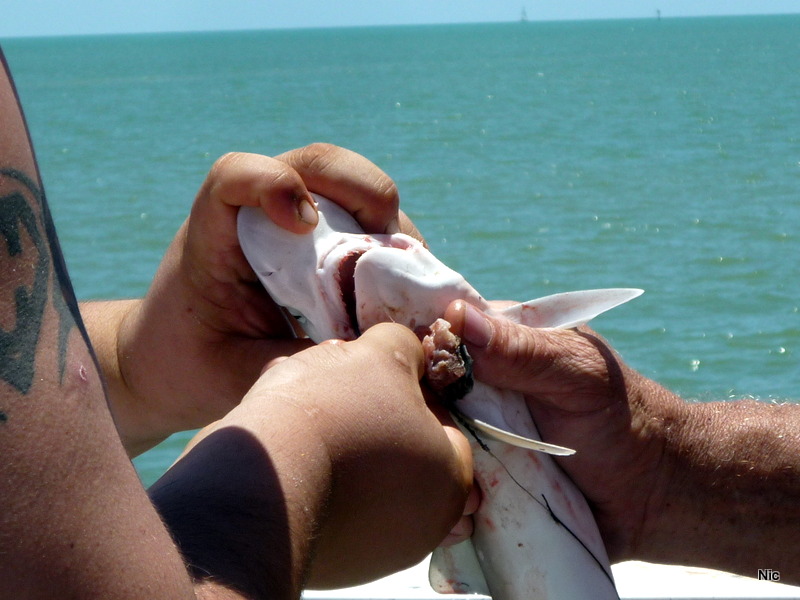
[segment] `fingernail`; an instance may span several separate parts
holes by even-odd
[[[491,324],[487,319],[485,314],[470,304],[466,303],[464,322],[463,338],[469,344],[475,347],[480,348],[486,347],[491,340],[493,332]]]
[[[300,201],[298,208],[298,215],[300,220],[305,223],[315,226],[318,225],[319,217],[316,209],[309,199],[305,198]]]
[[[385,234],[395,234],[401,232],[398,218],[393,218],[387,225],[385,229]]]

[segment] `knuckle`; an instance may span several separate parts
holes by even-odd
[[[377,200],[384,206],[393,210],[397,210],[400,204],[399,191],[395,182],[387,175],[381,171],[375,183],[374,187]]]
[[[228,169],[236,165],[240,161],[242,156],[241,153],[235,152],[228,152],[217,158],[210,169],[208,179],[212,179],[215,180],[221,178]]]
[[[298,179],[294,171],[282,163],[277,163],[274,169],[270,170],[268,178],[259,178],[259,182],[262,183],[263,187],[268,190],[290,190],[295,188],[298,184]]]
[[[551,360],[546,349],[546,345],[540,338],[542,333],[526,326],[513,324],[503,320],[499,320],[495,323],[494,334],[490,344],[490,352],[496,356],[503,364],[503,369],[496,375],[511,381],[518,379],[525,379],[536,374],[549,367]]]
[[[413,332],[405,326],[394,323],[379,323],[369,330],[371,337],[386,348],[392,350],[388,354],[392,356],[394,361],[406,366],[411,364],[415,364],[421,360],[422,352],[421,343]]]
[[[314,142],[300,149],[298,153],[298,162],[305,169],[313,172],[322,173],[326,170],[333,160],[339,148],[333,144],[322,142]]]
[[[233,165],[238,161],[239,157],[238,153],[229,152],[216,159],[209,170],[203,188],[208,194],[212,194],[219,189],[221,182],[224,181],[226,174]]]

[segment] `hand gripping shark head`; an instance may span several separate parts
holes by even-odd
[[[238,224],[240,243],[252,267],[275,301],[299,320],[309,337],[316,342],[334,338],[350,340],[378,322],[396,322],[412,328],[429,325],[443,314],[450,300],[462,298],[484,309],[486,303],[461,275],[446,266],[415,239],[403,234],[366,234],[351,216],[329,200],[315,195],[319,208],[319,222],[313,233],[306,235],[293,234],[277,226],[258,208],[241,208]]]

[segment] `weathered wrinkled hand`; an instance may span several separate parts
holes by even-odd
[[[663,436],[657,434],[670,410],[681,401],[668,391],[627,366],[601,338],[586,327],[579,330],[536,329],[489,317],[459,300],[449,306],[445,317],[453,326],[453,331],[462,336],[475,362],[475,377],[489,384],[523,393],[543,440],[576,449],[578,454],[558,461],[587,497],[594,511],[612,560],[624,558],[633,551],[644,520],[650,494],[661,487],[663,474],[656,468],[663,449]]]

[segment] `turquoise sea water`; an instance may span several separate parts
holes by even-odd
[[[525,299],[571,289],[613,286],[644,287],[646,295],[594,322],[632,365],[688,397],[706,400],[751,395],[766,399],[800,398],[800,16],[508,24],[5,40],[4,45],[29,119],[48,194],[77,291],[81,299],[129,297],[143,295],[168,242],[187,213],[196,190],[215,157],[232,150],[274,154],[315,141],[327,141],[359,151],[387,171],[399,185],[403,204],[439,256],[489,297]],[[178,453],[184,434],[137,460],[144,481],[152,481]]]

